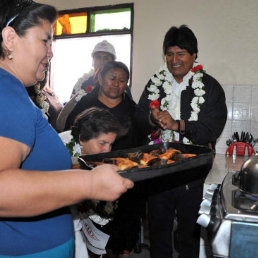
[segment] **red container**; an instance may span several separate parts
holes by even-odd
[[[255,154],[255,152],[251,145],[248,144],[244,142],[238,142],[231,144],[227,149],[226,151],[226,155],[233,155],[234,150],[234,146],[236,150],[236,155],[243,156],[245,155],[246,151],[247,151],[248,156],[251,156],[254,152]]]

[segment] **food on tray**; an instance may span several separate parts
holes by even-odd
[[[131,160],[136,162],[139,163],[139,160],[143,158],[143,154],[145,154],[141,151],[136,151],[138,152],[129,153],[128,152],[127,157]]]
[[[178,154],[182,152],[176,149],[167,149],[165,152],[165,153],[159,155],[160,158],[163,159],[167,159],[167,160],[172,158],[172,157],[175,153],[179,153]]]
[[[117,157],[119,158],[109,158],[107,162],[108,163],[110,163],[116,165],[119,169],[120,170],[126,170],[130,169],[134,167],[138,167],[139,164],[138,163],[133,161],[128,158],[121,158]],[[106,158],[105,161],[107,160]]]
[[[152,161],[156,160],[155,161],[159,160],[159,157],[157,156],[152,155],[148,153],[143,153],[143,155],[142,159],[140,159],[139,163],[142,165],[146,165],[150,166],[148,165],[155,163]]]
[[[128,170],[134,168],[144,168],[148,167],[165,165],[172,164],[181,160],[193,157],[198,155],[195,154],[183,153],[179,150],[175,149],[166,149],[166,150],[158,148],[158,149],[150,151],[149,153],[140,151],[124,154],[123,157],[104,158],[103,160],[97,161],[84,161],[90,167],[95,167],[95,166],[107,163],[116,165],[120,171],[124,170]]]
[[[158,156],[166,151],[164,149],[163,152],[161,148],[157,148],[159,149],[155,149],[150,152],[151,155]]]
[[[186,158],[188,158],[198,156],[195,154],[181,154]]]
[[[176,162],[177,161],[171,160],[167,160],[167,164],[171,164]]]
[[[139,164],[127,158],[112,158],[110,159],[115,161],[115,165],[118,166],[119,170],[126,170],[130,169],[134,167],[137,167]]]

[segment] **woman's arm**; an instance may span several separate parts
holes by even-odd
[[[0,217],[25,217],[39,215],[65,206],[70,205],[85,199],[115,200],[128,189],[133,187],[133,182],[118,175],[116,167],[112,165],[99,166],[91,171],[79,170],[53,171],[44,172],[38,171],[32,171],[19,169],[21,162],[25,159],[30,149],[25,145],[17,141],[2,137],[0,137],[0,143],[1,147],[0,154]]]

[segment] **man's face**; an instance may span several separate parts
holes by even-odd
[[[113,61],[113,56],[110,54],[106,52],[96,52],[93,57],[93,66],[95,71],[101,67],[105,64],[110,61]]]
[[[192,56],[186,49],[182,49],[176,46],[168,47],[168,48],[165,56],[168,69],[171,72],[178,83],[182,82],[184,77],[192,67],[194,62],[196,58],[196,54],[195,52]]]

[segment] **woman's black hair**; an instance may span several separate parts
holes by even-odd
[[[108,62],[104,65],[100,71],[100,74],[103,79],[105,75],[109,70],[117,68],[119,68],[123,70],[124,71],[125,71],[127,78],[128,81],[129,77],[129,72],[128,68],[124,63],[117,61],[111,61],[109,62]]]
[[[7,26],[13,27],[16,32],[19,36],[24,36],[27,30],[32,27],[39,25],[43,21],[41,20],[45,20],[53,24],[57,17],[57,11],[55,7],[48,5],[39,3],[29,0],[1,0],[0,5],[0,26],[1,32]],[[2,45],[2,33],[0,33],[0,57],[4,58],[5,54]]]
[[[84,142],[96,138],[103,133],[113,133],[117,134],[117,138],[126,134],[128,129],[123,128],[116,117],[111,113],[107,110],[96,107],[93,107],[85,110],[77,116],[71,129],[71,133],[74,138],[75,142],[79,143],[79,141]]]
[[[190,29],[185,25],[181,25],[179,28],[174,26],[169,29],[166,34],[163,43],[163,53],[165,56],[169,47],[177,46],[182,49],[186,49],[192,56],[195,52],[197,59],[198,49],[198,44],[197,39],[191,29]]]

